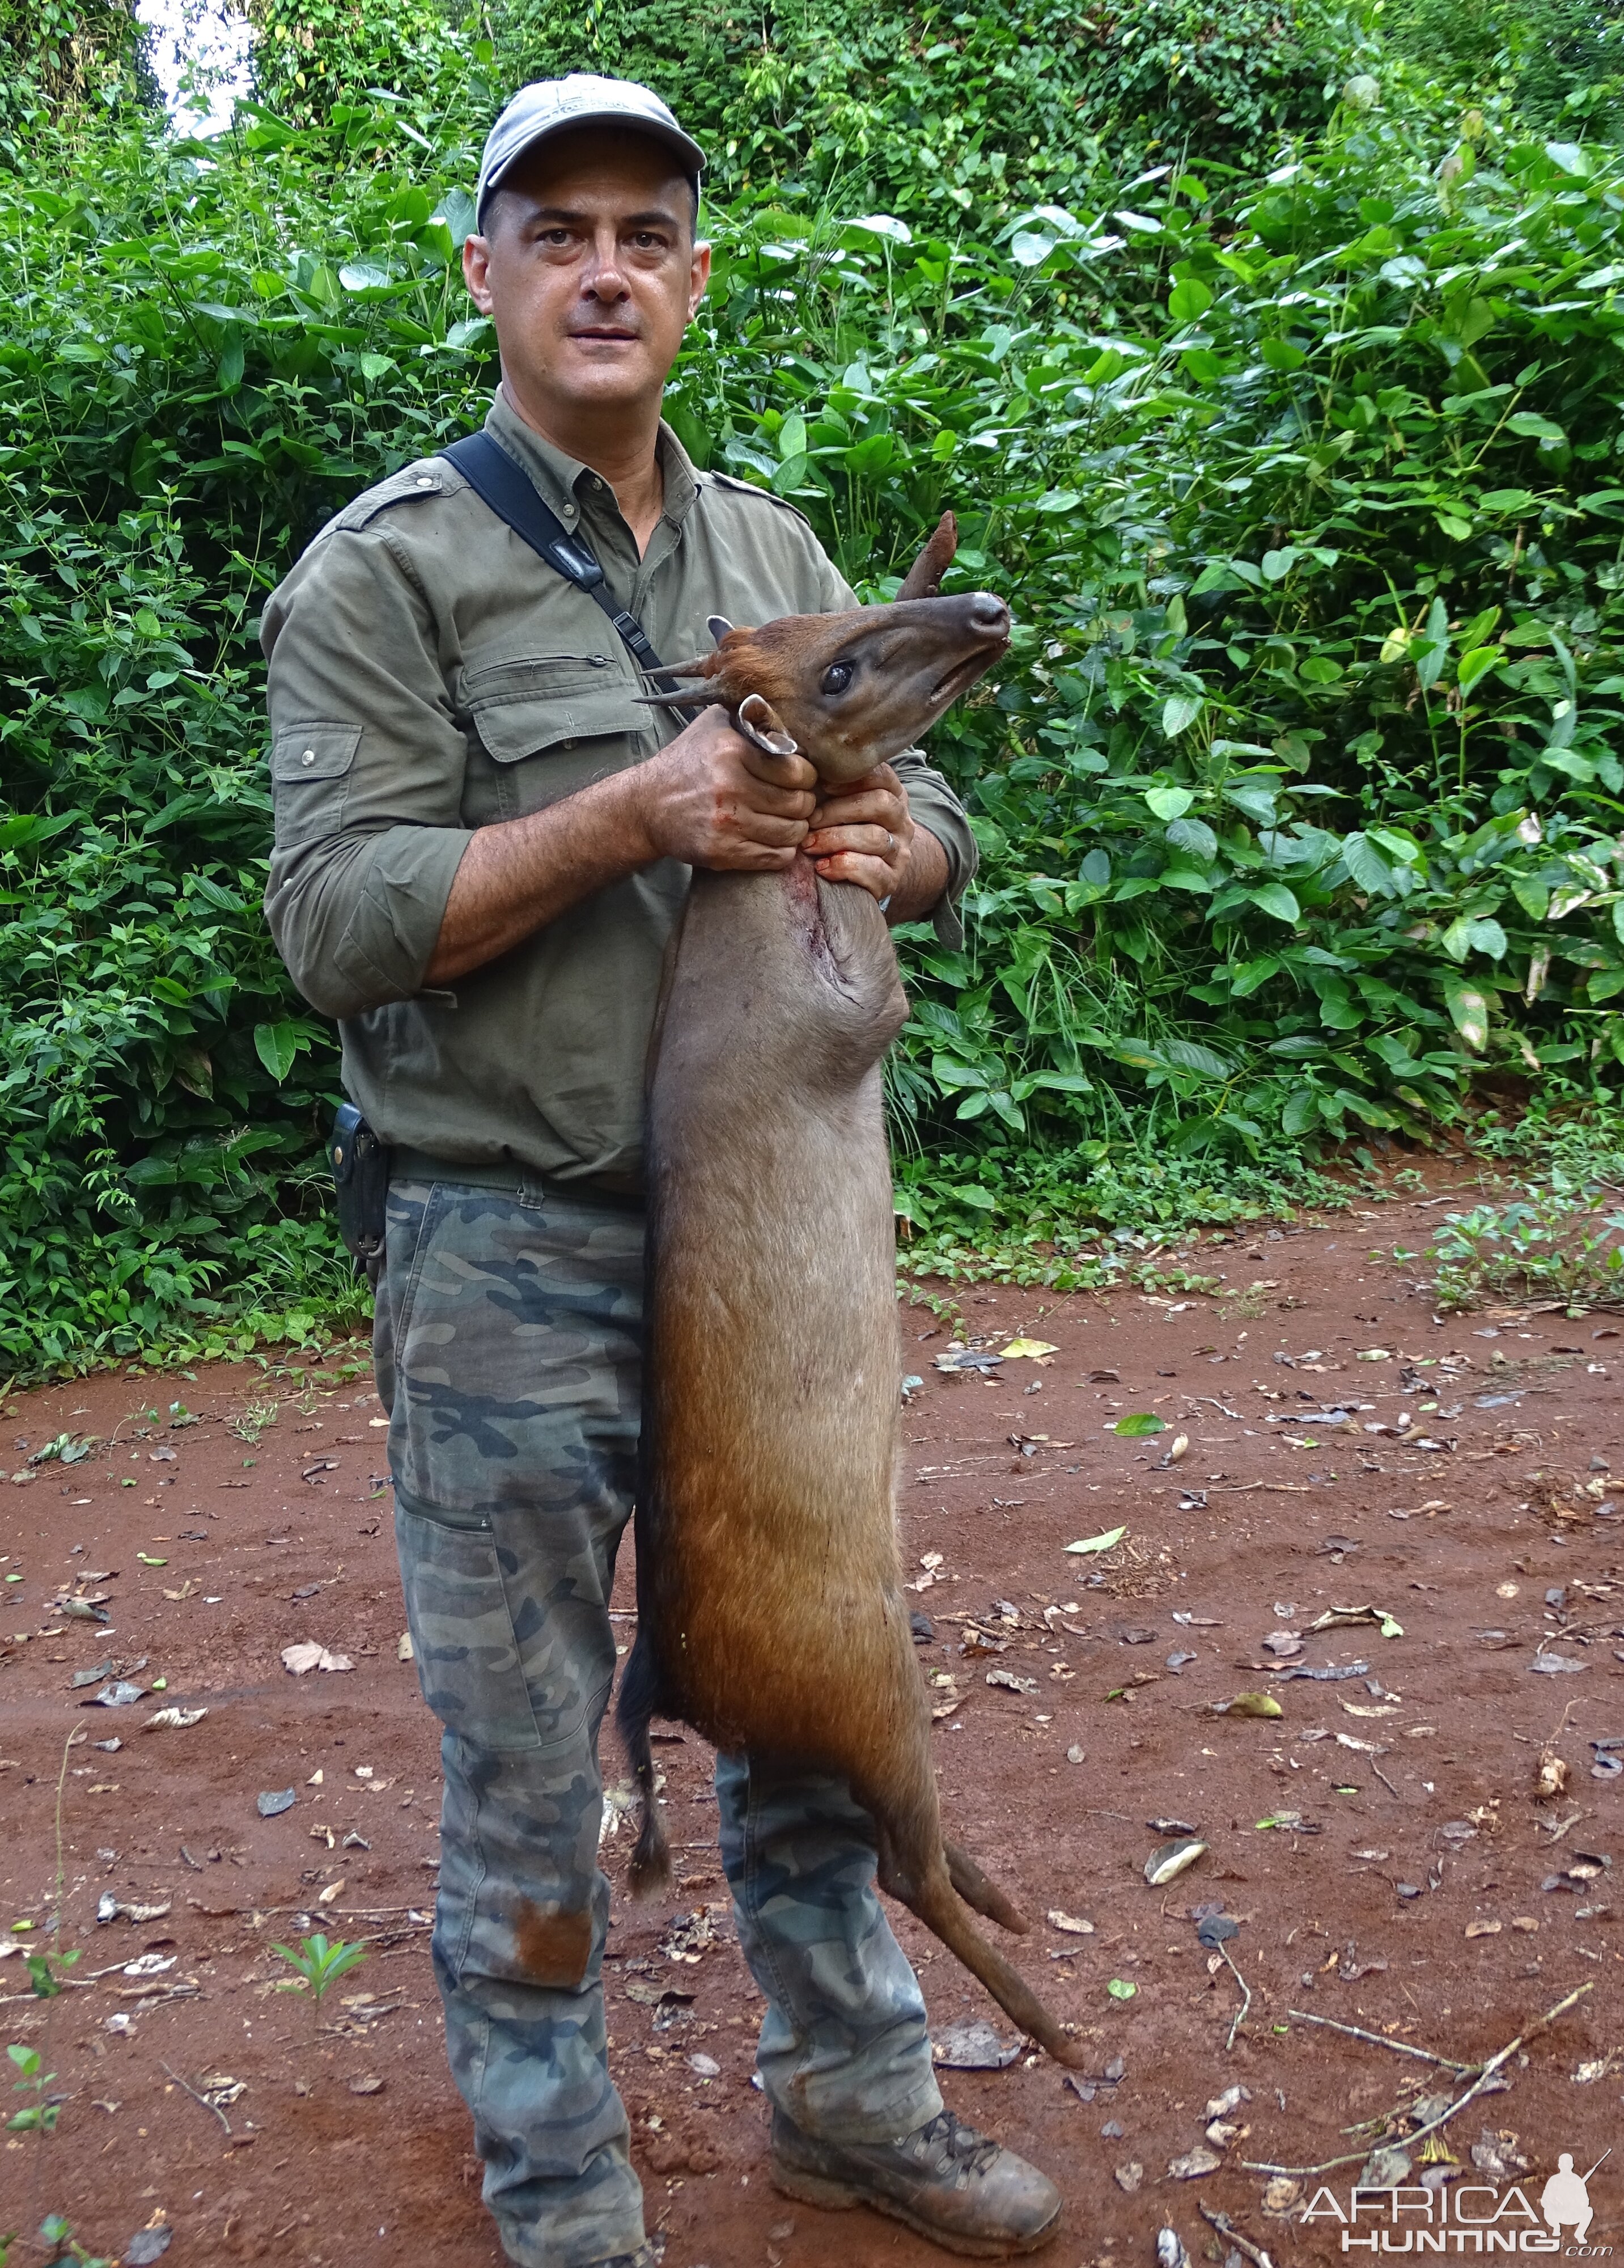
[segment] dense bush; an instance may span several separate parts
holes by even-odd
[[[1535,129],[1547,133],[1583,129],[1615,144],[1624,136],[1624,17],[1606,0],[1385,0],[1379,19],[1393,53],[1409,59],[1419,77],[1446,77],[1464,92],[1505,99]]]
[[[1502,106],[1471,116],[1301,18],[1271,42],[1160,4],[1120,18],[1117,68],[1061,23],[820,15],[795,30],[604,7],[567,53],[544,19],[515,18],[503,49],[423,6],[299,13],[263,0],[261,102],[210,144],[164,135],[133,99],[85,99],[0,184],[12,316],[0,350],[7,531],[0,553],[0,1361],[27,1366],[354,1304],[322,1206],[319,1129],[336,1079],[331,1029],[290,995],[259,917],[268,829],[255,617],[264,595],[327,512],[364,485],[476,421],[494,367],[456,273],[479,140],[503,84],[555,60],[660,71],[721,150],[716,286],[672,393],[672,416],[695,455],[795,498],[855,581],[879,594],[944,504],[964,526],[960,574],[1007,593],[1021,624],[1011,666],[937,735],[937,755],[971,800],[987,856],[964,954],[908,939],[916,1005],[893,1086],[905,1210],[933,1233],[1022,1217],[1157,1214],[1132,1160],[1184,1155],[1221,1205],[1322,1137],[1447,1118],[1484,1069],[1578,1093],[1616,1074],[1618,762],[1620,173],[1592,146],[1522,136]]]

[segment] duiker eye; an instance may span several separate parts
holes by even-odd
[[[854,673],[854,665],[849,661],[836,661],[825,672],[820,681],[820,691],[829,695],[838,695],[844,692],[850,684]]]

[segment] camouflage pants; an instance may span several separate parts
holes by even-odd
[[[488,2204],[519,2268],[584,2268],[635,2250],[643,2239],[642,2193],[628,2158],[627,2118],[608,2075],[600,1969],[610,1888],[596,1860],[602,1800],[596,1742],[617,1659],[607,1609],[618,1543],[631,1508],[639,1419],[643,1219],[603,1202],[407,1181],[393,1188],[374,1338],[378,1390],[388,1410],[400,1568],[423,1692],[445,1727],[441,1874],[432,1948],[453,2075],[474,2115]],[[878,1904],[871,1822],[838,1782],[770,1773],[736,1756],[716,1766],[723,1852],[742,1949],[768,2002],[757,2058],[767,2093],[805,2128],[842,2140],[878,2140],[913,2130],[939,2110],[919,1987]]]

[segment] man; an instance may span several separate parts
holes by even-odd
[[[610,1887],[595,1863],[602,1801],[596,1742],[616,1661],[607,1600],[633,1487],[639,1398],[642,1077],[664,946],[694,865],[771,873],[806,854],[822,873],[950,932],[974,853],[961,807],[915,751],[821,802],[810,765],[761,756],[715,708],[682,730],[636,698],[645,681],[606,611],[531,550],[445,458],[423,460],[374,488],[326,527],[267,607],[276,832],[266,909],[300,990],[342,1024],[346,1086],[393,1156],[376,1331],[378,1388],[388,1410],[401,1572],[424,1697],[445,1722],[442,1866],[433,1948],[453,2073],[474,2115],[488,2201],[511,2259],[526,2268],[650,2262],[623,2111],[607,2075],[600,1969]],[[663,385],[707,284],[709,249],[695,237],[701,153],[661,101],[633,84],[577,77],[522,90],[488,140],[464,276],[499,341],[503,376],[485,431],[604,567],[609,593],[668,662],[704,651],[712,612],[748,622],[854,603],[800,515],[764,492],[694,469],[659,416]],[[723,1850],[742,1948],[769,2005],[758,2050],[779,2184],[822,2204],[871,2203],[956,2250],[997,2256],[1036,2248],[1056,2227],[1059,2195],[1041,2174],[943,2111],[917,1984],[877,1904],[872,1827],[843,1786],[729,1756],[716,1767]]]

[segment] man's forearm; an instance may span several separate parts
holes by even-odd
[[[479,828],[473,834],[453,880],[433,954],[421,981],[426,986],[444,985],[501,955],[592,895],[651,862],[658,852],[647,839],[633,791],[634,775],[622,771],[535,814]]]
[[[948,887],[949,868],[946,852],[937,836],[926,827],[915,822],[909,843],[908,865],[890,899],[886,911],[892,925],[920,917],[936,906]]]

